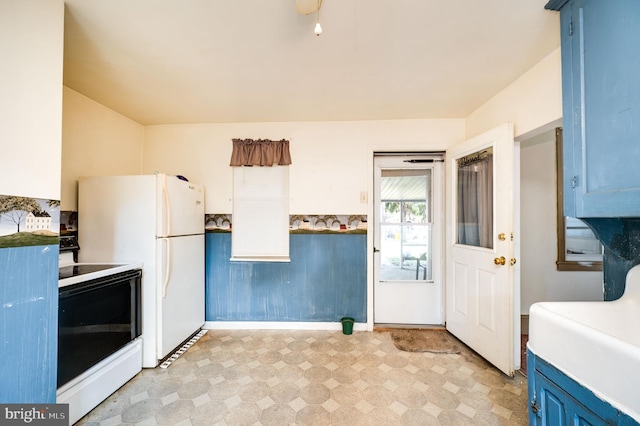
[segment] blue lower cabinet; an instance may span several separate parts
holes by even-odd
[[[536,383],[536,395],[539,395],[538,407],[541,418],[546,419],[542,424],[559,426],[566,425],[611,425],[581,404],[568,393],[564,391],[543,375],[540,375]]]
[[[599,398],[591,391],[570,378],[551,364],[538,357],[530,351],[527,351],[528,364],[529,410],[529,424],[535,426],[564,426],[575,425],[588,426],[607,425],[636,426],[640,424],[635,420]]]

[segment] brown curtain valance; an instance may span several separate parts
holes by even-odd
[[[233,143],[233,149],[231,157],[230,166],[260,166],[287,165],[291,165],[291,158],[289,148],[289,141],[283,139],[279,141],[275,141],[264,139],[255,140],[251,139],[232,139]]]

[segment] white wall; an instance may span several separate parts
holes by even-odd
[[[541,301],[602,300],[602,272],[557,272],[555,263],[557,255],[556,205],[555,139],[553,128],[561,123],[562,112],[561,60],[560,47],[471,114],[466,119],[466,138],[470,138],[506,122],[513,122],[516,139],[521,141],[521,304],[521,314],[527,314],[532,303]]]
[[[464,139],[464,120],[452,119],[448,120],[403,120],[348,122],[306,122],[174,125],[149,126],[145,129],[142,173],[151,173],[155,171],[184,175],[192,181],[206,184],[206,213],[231,213],[232,175],[229,163],[232,146],[231,138],[275,139],[289,139],[292,158],[290,176],[291,214],[368,214],[368,203],[360,203],[360,192],[369,192],[372,180],[371,160],[373,150],[442,150]]]
[[[62,0],[2,0],[0,4],[0,60],[1,64],[0,99],[0,194],[26,196],[35,198],[59,200],[60,196],[60,179],[62,96],[63,44],[64,5]]]
[[[77,210],[77,181],[80,176],[101,175],[121,175],[140,174],[144,126],[100,104],[69,88],[63,87],[62,154],[61,205],[61,210]]]
[[[532,303],[543,301],[582,301],[603,300],[602,272],[581,272],[557,271],[555,263],[557,257],[556,204],[555,139],[553,131],[548,131],[540,135],[522,142],[521,147],[521,314],[527,314]]]
[[[556,121],[562,117],[561,61],[560,48],[558,48],[503,90],[497,94],[466,118],[466,137],[470,138],[508,121],[514,123],[514,131],[516,138]]]

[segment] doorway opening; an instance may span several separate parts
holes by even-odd
[[[443,252],[442,243],[444,198],[443,197],[444,153],[374,153],[374,323],[393,325],[443,325],[443,296],[442,267]]]

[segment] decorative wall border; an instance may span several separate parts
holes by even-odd
[[[325,232],[329,231],[338,232],[350,232],[357,231],[366,232],[368,223],[366,215],[334,215],[330,214],[318,215],[310,215],[296,214],[289,217],[290,230],[295,233],[297,231],[310,231]],[[216,232],[229,232],[232,228],[232,214],[207,214],[205,217],[205,227],[207,231]]]

